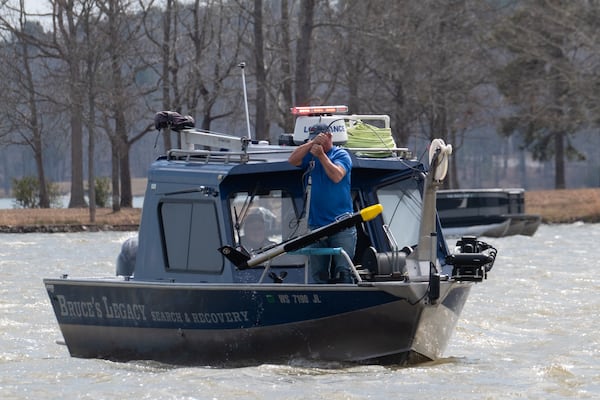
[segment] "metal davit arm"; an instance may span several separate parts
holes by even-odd
[[[424,276],[429,276],[431,271],[431,265],[437,266],[437,240],[436,217],[437,213],[436,198],[436,192],[447,174],[449,156],[452,152],[452,145],[446,145],[442,139],[435,139],[431,142],[429,155],[430,161],[430,168],[425,180],[421,221],[419,233],[419,242],[417,248],[417,257],[419,264],[419,275]]]
[[[245,152],[251,139],[244,137],[237,137],[232,135],[201,131],[196,129],[187,129],[180,132],[183,150],[194,150],[196,145],[208,147],[212,149],[226,149],[227,151],[238,152]]]

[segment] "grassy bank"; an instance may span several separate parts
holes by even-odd
[[[89,209],[66,209],[14,209],[0,210],[0,232],[41,232],[116,230],[137,230],[141,214],[141,209],[123,209],[117,213],[105,208],[97,210],[95,222],[90,222]],[[526,213],[541,215],[544,223],[568,223],[576,221],[593,222],[600,222],[600,189],[569,189],[563,190],[526,191]]]
[[[529,191],[525,193],[526,207],[526,213],[541,215],[544,223],[568,223],[577,221],[590,222],[600,222],[600,189],[594,188],[589,189],[573,189],[557,190]]]
[[[63,208],[59,209],[8,209],[0,210],[0,232],[65,232],[111,230],[121,230],[125,231],[138,229],[142,209],[137,208],[123,209],[117,213],[107,208],[96,209],[95,222],[90,222],[90,214],[88,209],[84,208],[76,209]]]

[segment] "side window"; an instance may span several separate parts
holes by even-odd
[[[223,268],[223,258],[217,250],[221,245],[218,221],[214,202],[186,201],[169,201],[160,203],[159,211],[162,229],[161,235],[166,255],[167,267],[172,270],[191,272],[220,273]]]

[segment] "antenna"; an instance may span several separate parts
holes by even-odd
[[[248,105],[247,94],[244,69],[246,65],[246,63],[245,62],[241,62],[238,66],[241,68],[244,97],[245,108],[248,136],[249,140],[252,140],[252,136],[251,133],[249,116]]]

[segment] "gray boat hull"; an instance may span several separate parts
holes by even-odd
[[[46,279],[45,284],[66,344],[72,357],[101,358],[121,361],[143,359],[150,359],[169,363],[230,366],[296,360],[310,360],[371,363],[413,363],[439,358],[445,349],[468,295],[471,283],[442,282],[439,301],[432,305],[425,301],[428,283],[385,282],[366,285],[231,285],[122,282],[117,280],[92,280]]]

